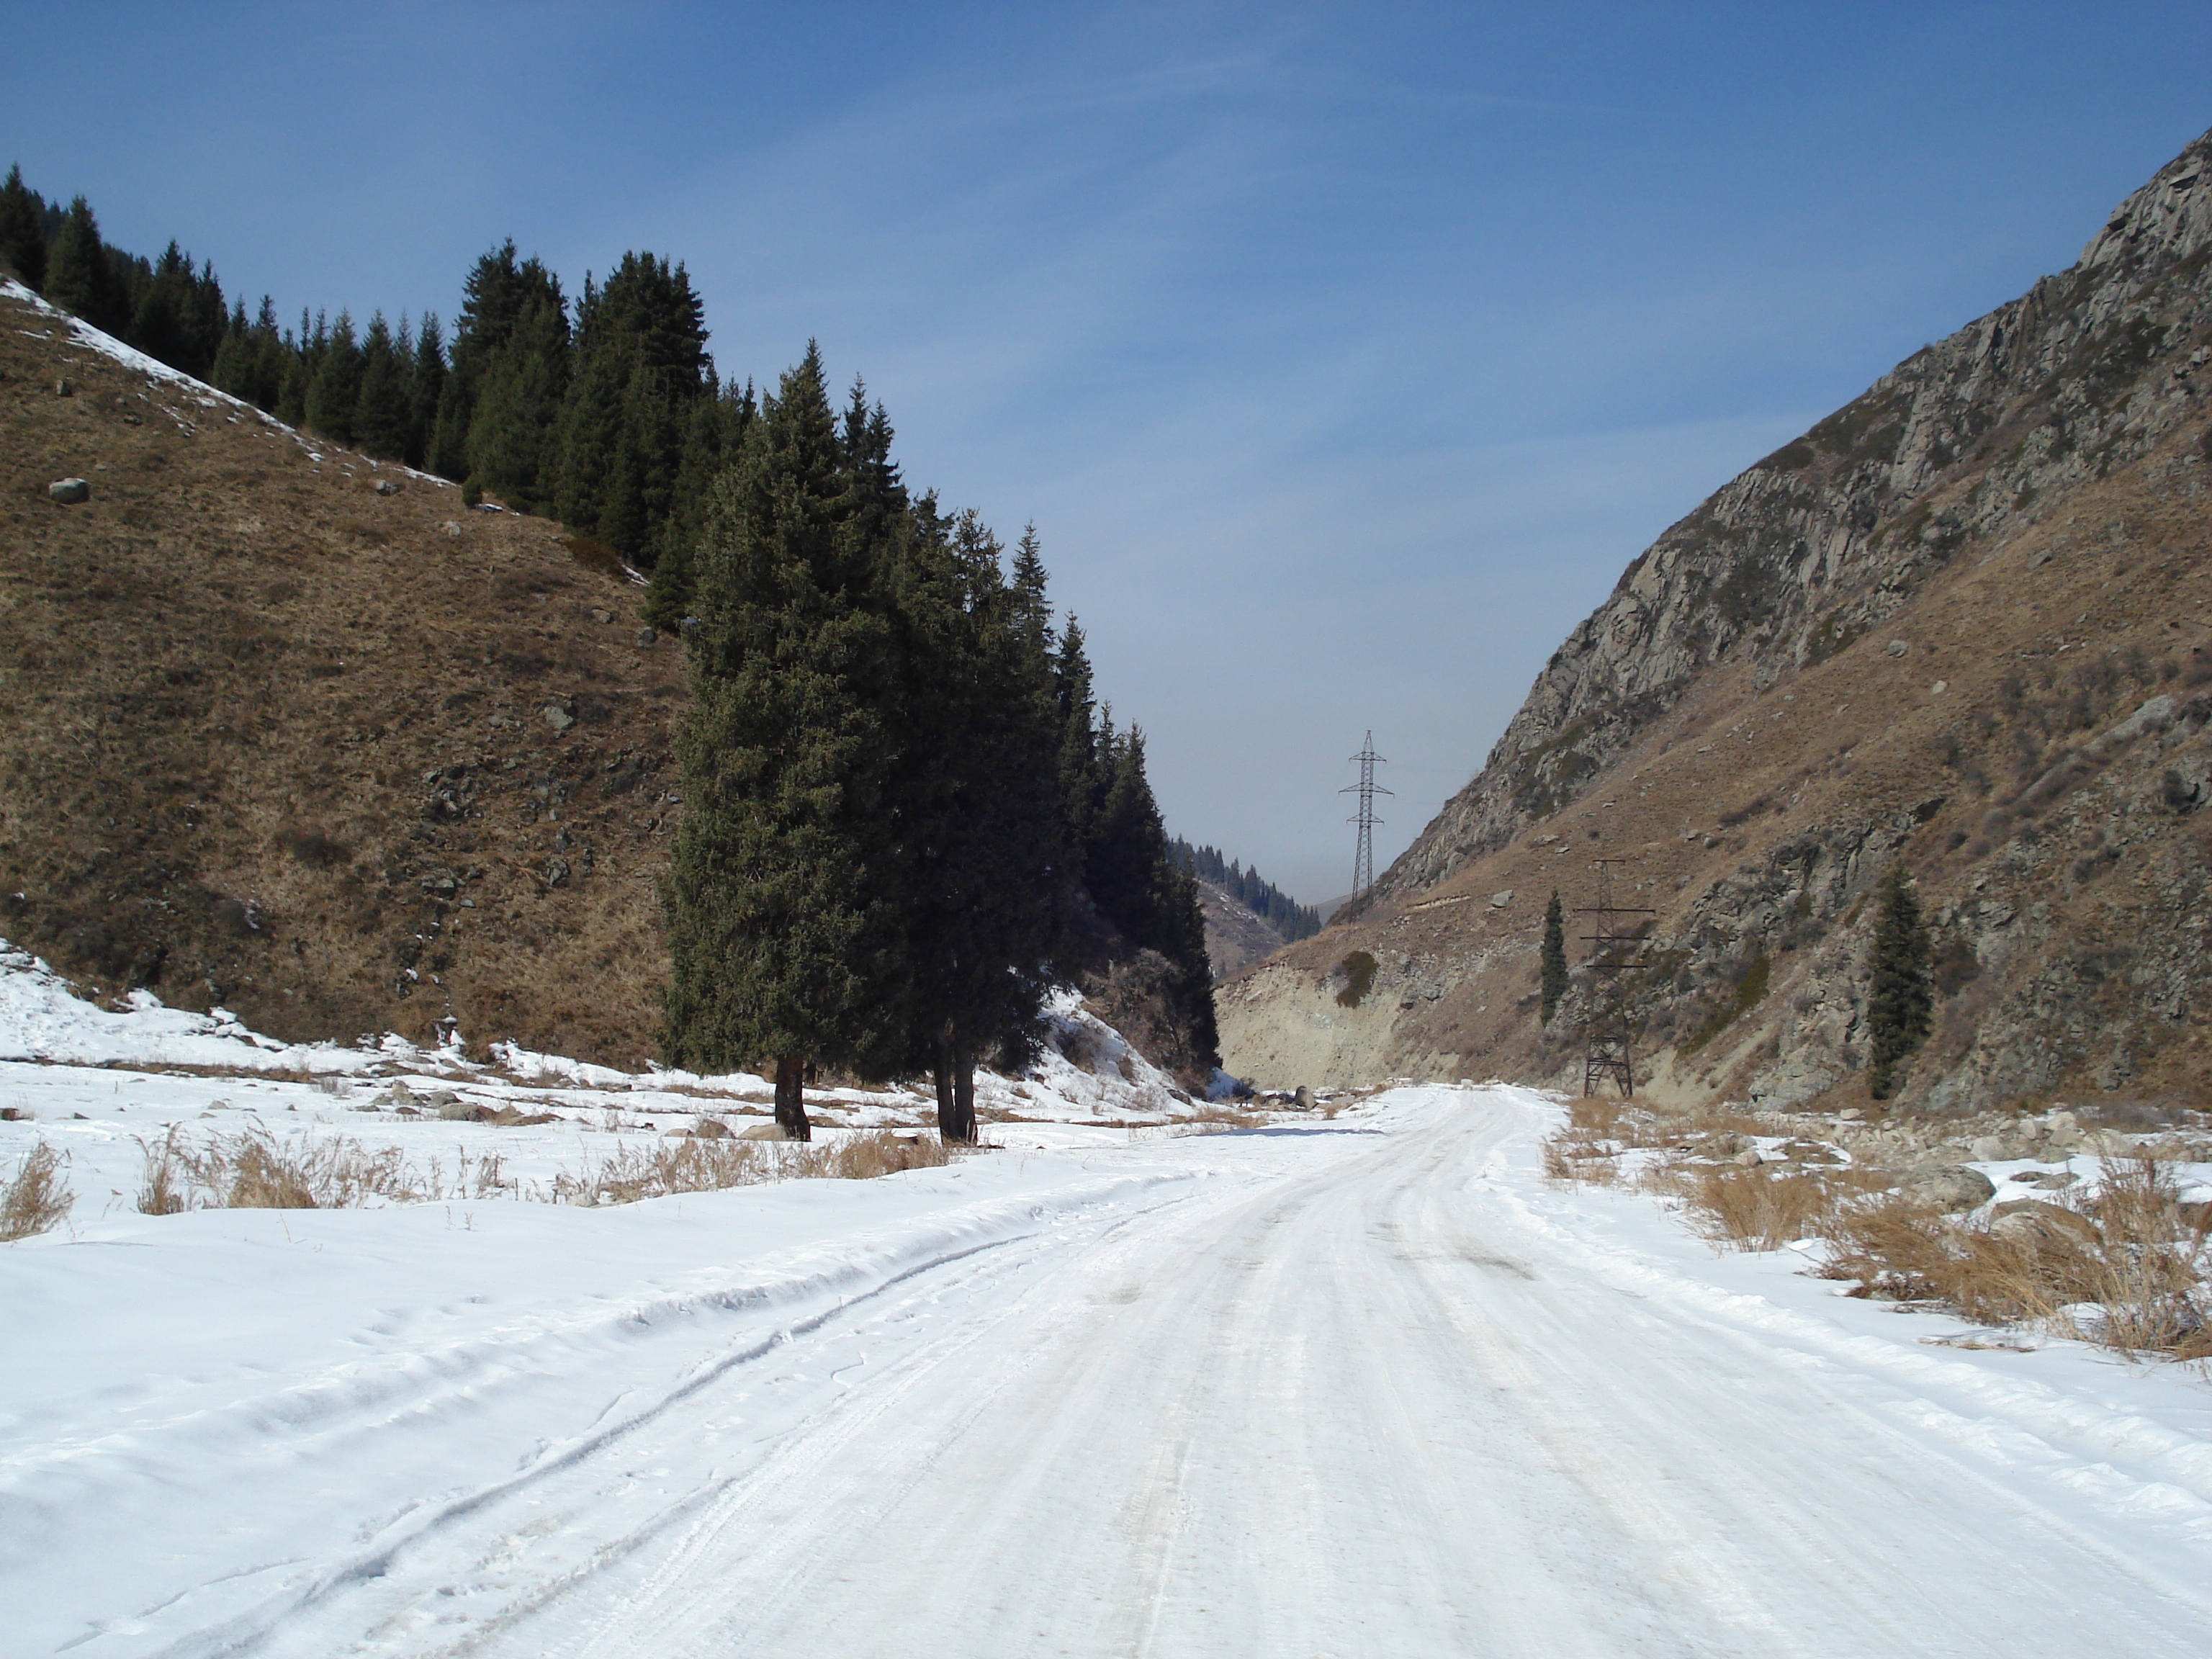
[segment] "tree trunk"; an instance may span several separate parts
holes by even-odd
[[[789,1140],[811,1141],[811,1128],[804,1103],[803,1085],[805,1061],[796,1055],[777,1055],[775,1061],[775,1119]]]
[[[938,1125],[941,1140],[948,1144],[961,1140],[957,1074],[957,1063],[953,1042],[949,1030],[938,1036],[933,1045],[931,1071],[937,1101]]]
[[[949,1138],[964,1144],[975,1144],[978,1139],[975,1108],[975,1055],[963,1047],[956,1050],[953,1079],[956,1134]]]

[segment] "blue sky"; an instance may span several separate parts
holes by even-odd
[[[1448,5],[0,5],[11,71],[0,148],[47,195],[88,194],[110,240],[151,253],[174,235],[251,301],[453,314],[469,262],[504,235],[580,283],[635,246],[684,258],[704,297],[723,373],[769,380],[817,337],[839,380],[860,373],[890,408],[908,477],[1013,533],[1033,518],[1118,715],[1143,726],[1170,826],[1243,858],[1304,899],[1332,897],[1349,884],[1348,757],[1369,727],[1389,761],[1379,865],[1472,775],[1550,652],[1648,540],[1735,471],[1851,397],[1896,361],[2069,263],[2116,202],[2212,122],[2212,6],[1861,2],[1857,3]]]

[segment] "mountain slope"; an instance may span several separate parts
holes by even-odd
[[[107,993],[143,986],[179,1007],[226,1004],[256,1028],[295,1040],[388,1030],[427,1040],[447,1021],[476,1041],[501,1039],[636,1066],[652,1054],[663,951],[653,891],[672,809],[668,726],[683,679],[679,647],[639,633],[634,592],[606,560],[581,560],[550,522],[462,507],[457,488],[320,445],[95,336],[12,285],[0,295],[1,702],[16,713],[0,770],[0,933]],[[89,501],[60,506],[47,485],[70,475],[90,481]]]
[[[1864,1062],[1865,893],[1900,856],[1936,920],[1942,997],[1936,1037],[1910,1070],[1908,1103],[1982,1108],[2063,1091],[2193,1097],[2204,1038],[2196,931],[2206,870],[2197,806],[2207,773],[2207,587],[2205,381],[2212,381],[2212,142],[2201,138],[2114,212],[2075,267],[1905,362],[1859,398],[1723,488],[1631,564],[1609,599],[1561,645],[1478,775],[1332,929],[1224,990],[1223,1027],[1232,1070],[1346,1079],[1401,1071],[1501,1070],[1578,1079],[1577,994],[1548,1036],[1533,1015],[1540,914],[1553,885],[1570,906],[1593,901],[1593,856],[1622,858],[1623,902],[1654,910],[1640,1006],[1659,1091],[1797,1100],[1850,1085]],[[1337,1002],[1342,960],[1358,949],[1376,957],[1374,989],[1353,1007]]]
[[[1208,958],[1217,980],[1232,974],[1281,948],[1287,940],[1281,932],[1214,883],[1198,877]]]

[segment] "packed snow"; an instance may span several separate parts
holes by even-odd
[[[137,1004],[100,1012],[20,955],[1,965],[0,1175],[39,1140],[61,1149],[78,1202],[64,1227],[0,1249],[0,1654],[116,1655],[2203,1655],[2212,1622],[2212,1386],[2189,1368],[2127,1363],[2076,1342],[1980,1348],[1962,1321],[1842,1297],[1791,1253],[1717,1255],[1643,1197],[1542,1181],[1538,1143],[1561,1119],[1557,1102],[1508,1086],[1411,1087],[1209,1133],[1072,1003],[1048,1061],[1027,1079],[993,1080],[992,1150],[870,1181],[789,1180],[612,1206],[519,1201],[559,1170],[717,1115],[738,1124],[768,1092],[758,1079],[603,1073],[545,1056],[376,1043],[287,1050],[225,1021]],[[445,1197],[361,1209],[137,1211],[145,1146],[175,1133],[349,1139],[441,1163]],[[915,1097],[839,1089],[811,1102],[837,1133],[924,1114]],[[531,1107],[536,1125],[453,1121],[421,1104],[442,1091],[458,1106]],[[495,1154],[527,1178],[477,1198],[455,1175]]]

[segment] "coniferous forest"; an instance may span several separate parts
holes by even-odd
[[[558,276],[505,240],[474,262],[449,338],[437,314],[307,315],[284,325],[267,298],[252,315],[174,242],[151,262],[106,244],[83,197],[62,208],[27,188],[15,168],[0,188],[0,261],[48,301],[168,365],[334,443],[434,473],[516,510],[554,518],[645,575],[644,619],[685,637],[691,700],[676,737],[687,807],[663,899],[672,964],[661,1044],[673,1062],[710,1070],[771,1066],[786,1133],[807,1137],[801,1083],[817,1066],[865,1078],[932,1076],[946,1139],[975,1139],[974,1071],[1030,1058],[1051,990],[1138,963],[1191,1071],[1217,1063],[1212,991],[1195,879],[1166,834],[1145,771],[1144,737],[1099,706],[1079,626],[1056,623],[1034,528],[1009,551],[981,519],[908,490],[891,455],[892,427],[858,382],[839,409],[813,346],[769,394],[722,382],[707,350],[703,308],[680,261],[632,252],[571,300]]]
[[[1319,933],[1322,922],[1318,909],[1298,902],[1237,860],[1228,860],[1212,846],[1194,847],[1179,836],[1171,842],[1171,851],[1178,865],[1220,889],[1276,929],[1285,940],[1295,941]]]

